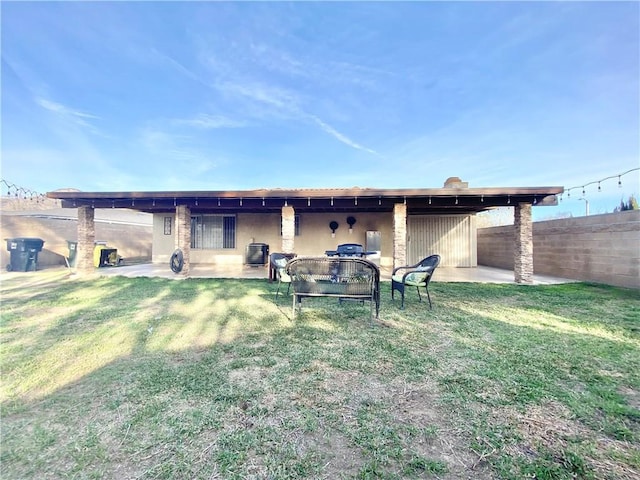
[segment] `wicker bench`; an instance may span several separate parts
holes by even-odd
[[[335,297],[341,300],[347,300],[370,301],[370,317],[372,321],[375,306],[375,318],[378,318],[380,302],[380,275],[379,268],[373,263],[365,259],[346,257],[299,257],[289,261],[286,268],[291,280],[291,284],[293,291],[293,315],[295,319],[296,309],[301,309],[302,298],[309,297]]]

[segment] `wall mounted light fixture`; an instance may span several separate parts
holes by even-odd
[[[356,221],[355,217],[351,216],[347,217],[346,221],[349,226],[349,234],[351,234],[353,230],[353,226],[356,222]]]
[[[335,232],[338,228],[339,226],[338,222],[334,221],[329,222],[329,226],[332,231],[332,238],[335,238]]]

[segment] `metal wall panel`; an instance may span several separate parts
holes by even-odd
[[[476,218],[472,215],[444,215],[440,216],[407,216],[407,230],[408,234],[407,245],[408,264],[414,264],[431,254],[439,254],[441,258],[441,266],[465,267],[477,267],[477,259]]]

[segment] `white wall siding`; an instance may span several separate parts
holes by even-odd
[[[442,215],[440,216],[409,216],[407,220],[408,228],[408,264],[415,264],[430,254],[440,254],[442,266],[463,267],[477,267],[477,259],[476,218],[472,215]]]

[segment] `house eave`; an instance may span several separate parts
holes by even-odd
[[[217,191],[161,191],[139,192],[98,192],[56,191],[46,193],[49,198],[61,200],[63,208],[75,208],[81,206],[90,206],[94,208],[127,208],[150,213],[173,212],[178,205],[188,205],[192,211],[215,212],[276,212],[286,205],[290,205],[300,212],[367,211],[391,212],[396,203],[405,203],[409,214],[432,213],[474,213],[502,206],[513,206],[519,203],[530,203],[534,205],[555,204],[555,195],[563,193],[564,187],[548,187],[465,188],[395,189],[351,188],[341,189],[272,189]]]

